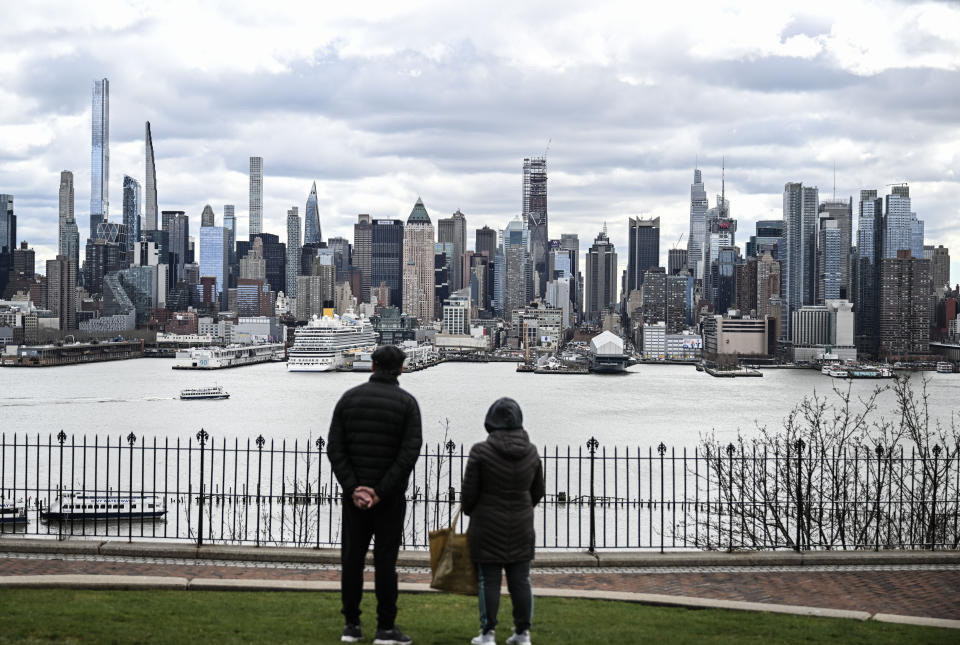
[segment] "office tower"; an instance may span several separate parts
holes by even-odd
[[[128,175],[124,175],[123,184],[123,224],[126,229],[126,252],[132,252],[134,244],[140,240],[141,230],[140,220],[141,216],[141,187],[139,182]]]
[[[478,254],[486,251],[491,259],[495,256],[497,244],[497,231],[486,226],[476,230],[475,250]]]
[[[757,301],[756,309],[758,318],[762,318],[768,314],[772,315],[770,300],[775,297],[779,301],[781,290],[781,262],[773,258],[770,252],[766,250],[757,262],[757,285],[756,289]]]
[[[605,228],[597,236],[586,257],[585,314],[587,322],[598,323],[602,320],[603,311],[615,308],[617,300],[617,255],[614,245],[609,241]]]
[[[79,267],[79,233],[75,217],[74,180],[73,172],[65,170],[61,172],[59,195],[59,222],[58,255],[63,255],[74,262],[75,267]]]
[[[542,297],[545,291],[548,247],[547,169],[545,157],[524,158],[523,165],[523,215],[529,234],[529,247],[533,268],[535,282],[533,286],[537,297]]]
[[[161,211],[162,230],[168,233],[169,238],[168,251],[170,255],[171,271],[171,288],[185,279],[184,267],[187,263],[189,246],[189,219],[183,211]]]
[[[880,295],[881,263],[884,247],[883,202],[876,190],[860,190],[857,243],[857,289],[855,301],[856,307],[857,345],[861,352],[873,354],[877,351],[880,331]]]
[[[263,240],[257,236],[250,245],[249,251],[240,259],[240,271],[239,278],[247,280],[258,280],[262,282],[266,282],[267,270],[263,252]]]
[[[443,311],[443,302],[446,301],[455,290],[451,289],[450,279],[452,274],[451,265],[452,258],[454,251],[454,246],[452,242],[439,242],[434,245],[434,310],[435,314]]]
[[[568,249],[561,248],[558,240],[551,240],[550,252],[548,263],[548,278],[552,280],[560,278],[572,278],[573,273],[572,252]]]
[[[316,182],[314,181],[309,195],[306,202],[305,218],[304,223],[304,244],[319,244],[322,240],[321,227],[319,218],[318,207],[318,199],[316,186]]]
[[[249,157],[249,235],[252,236],[263,232],[262,221],[263,179],[263,161],[262,157]]]
[[[853,202],[852,197],[848,199],[827,199],[819,205],[819,220],[821,229],[825,221],[835,221],[839,234],[839,242],[834,253],[840,254],[835,260],[829,253],[825,258],[827,262],[836,263],[840,270],[839,285],[841,299],[852,300],[853,293],[852,276],[852,260],[851,249],[853,242],[852,232],[853,216]],[[821,252],[818,244],[818,280],[820,280],[819,271],[822,266],[819,256]],[[818,290],[817,300],[818,304],[822,304],[824,299]]]
[[[885,197],[884,232],[883,258],[896,258],[899,250],[910,250],[914,258],[923,258],[922,251],[918,255],[913,247],[914,225],[915,216],[911,211],[911,202],[908,185],[893,186],[890,194]]]
[[[373,227],[371,218],[369,214],[359,214],[357,222],[354,226],[353,255],[353,265],[358,271],[360,275],[360,290],[357,294],[358,301],[364,303],[370,302],[370,291],[372,276],[372,239]]]
[[[109,197],[108,193],[109,177],[109,81],[105,78],[94,82],[92,97],[92,139],[90,213],[90,237],[95,238],[97,225],[101,222],[107,220],[109,213]]]
[[[687,249],[672,248],[668,250],[668,264],[667,271],[668,275],[677,275],[682,273],[686,274],[689,267],[688,262],[688,253]]]
[[[747,315],[758,309],[758,275],[759,263],[757,258],[746,258],[745,262],[739,264],[735,267],[736,291],[735,306],[742,314]]]
[[[91,294],[103,294],[103,280],[107,274],[126,268],[127,253],[119,242],[105,239],[88,238],[85,250],[84,277],[84,288]]]
[[[883,258],[881,262],[880,345],[881,350],[888,358],[908,358],[912,355],[927,355],[929,351],[931,317],[930,298],[930,260],[914,258],[909,250],[898,250],[896,258]]]
[[[418,198],[403,229],[403,250],[402,312],[415,317],[423,323],[432,321],[434,312],[434,298],[435,244],[434,231],[431,221],[422,201]]]
[[[840,222],[831,218],[821,218],[818,237],[817,260],[818,285],[816,300],[816,304],[824,304],[826,300],[847,299],[847,292],[843,270],[844,265],[848,261],[849,251],[844,252]]]
[[[47,307],[59,316],[59,329],[64,331],[76,329],[77,268],[74,262],[65,256],[59,254],[55,259],[46,261],[46,293]]]
[[[437,236],[440,243],[453,243],[453,249],[450,258],[450,268],[451,272],[450,279],[451,292],[460,290],[469,282],[464,275],[464,254],[466,250],[466,241],[467,225],[465,217],[459,209],[449,218],[438,218]]]
[[[573,305],[574,319],[579,321],[579,316],[583,310],[583,276],[581,275],[579,261],[579,239],[577,234],[561,234],[560,241],[561,248],[571,251],[571,261],[572,265],[571,270],[571,300]]]
[[[659,266],[660,218],[643,219],[637,217],[628,219],[629,235],[627,279],[627,295],[642,285],[644,273],[651,268]]]
[[[372,219],[371,244],[371,271],[370,288],[379,287],[381,283],[385,284],[389,292],[389,306],[401,308],[402,302],[404,231],[404,224],[402,220]]]
[[[222,295],[228,287],[227,283],[229,272],[229,255],[227,245],[228,237],[224,227],[210,226],[201,226],[200,233],[199,271],[201,280],[205,277],[215,278],[218,297]]]
[[[235,205],[224,205],[223,210],[223,226],[225,230],[226,243],[228,255],[229,273],[225,278],[226,282],[225,288],[230,288],[234,286],[239,273],[239,265],[236,253],[236,230]]]
[[[750,237],[746,245],[746,257],[761,257],[766,252],[770,252],[774,259],[779,259],[784,237],[784,220],[758,220],[756,224],[756,234]]]
[[[739,262],[739,248],[730,246],[725,246],[718,249],[716,259],[711,267],[712,273],[711,281],[714,289],[714,297],[713,304],[715,313],[722,314],[736,306],[736,268]]]
[[[35,250],[29,247],[27,241],[22,241],[19,247],[14,249],[12,253],[12,278],[20,280],[26,279],[33,280],[35,273]]]
[[[336,269],[336,281],[340,283],[348,281],[352,262],[352,250],[350,242],[346,238],[340,237],[332,237],[327,240],[327,247],[331,252],[333,256],[333,263]]]
[[[718,291],[721,273],[718,265],[721,249],[728,248],[736,248],[736,239],[737,221],[726,215],[728,209],[721,210],[719,206],[708,211],[707,218],[707,229],[705,243],[704,277],[702,284],[703,297],[713,305],[715,313],[722,313],[732,306],[735,299],[735,293],[732,297],[728,293],[721,298]],[[733,279],[729,274],[729,267],[725,267],[723,277],[728,280]],[[723,288],[730,290],[730,284],[725,284]],[[729,255],[724,259],[729,262]]]
[[[206,204],[203,209],[201,215],[201,227],[211,226],[215,226],[215,215],[212,208],[210,204]]]
[[[700,169],[694,169],[694,180],[690,190],[690,222],[687,246],[688,260],[696,278],[702,279],[704,270],[702,262],[706,231],[706,224],[705,219],[708,208],[708,201]]]
[[[145,180],[145,215],[144,230],[158,230],[158,207],[156,181],[156,172],[155,161],[150,122],[148,120],[145,125],[145,167],[146,171]]]
[[[930,246],[925,246],[925,250],[924,259],[931,259],[931,280],[933,292],[941,301],[944,297],[944,288],[950,286],[950,260],[949,249],[941,245],[936,247]],[[927,257],[927,251],[929,251],[929,257]]]
[[[287,214],[286,279],[286,295],[290,298],[297,298],[297,277],[299,272],[301,249],[301,241],[300,237],[301,229],[300,219],[298,213],[298,207],[294,206],[288,210]]]
[[[494,289],[502,317],[506,320],[511,320],[514,311],[527,305],[531,291],[532,271],[532,261],[529,251],[529,234],[525,219],[517,218],[508,223],[502,233],[501,244],[495,260],[495,278],[499,283]]]
[[[13,206],[13,195],[5,194],[0,194],[0,295],[1,297],[7,285],[10,272],[13,266],[13,252],[16,247],[16,219]]]
[[[268,288],[275,293],[284,290],[286,283],[286,244],[279,241],[279,236],[267,233],[261,233],[250,236],[249,241],[242,241],[237,243],[237,253],[241,258],[247,254],[257,239],[261,241],[262,256],[266,264],[266,280]]]
[[[792,182],[785,184],[783,199],[784,239],[785,250],[780,258],[783,262],[784,292],[783,332],[785,338],[790,338],[789,327],[793,312],[802,306],[814,304],[816,293],[816,232],[817,216],[819,204],[817,187],[805,187],[800,183]]]

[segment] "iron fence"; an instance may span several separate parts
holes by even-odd
[[[800,443],[766,448],[706,445],[690,448],[604,446],[593,436],[581,446],[540,446],[547,493],[535,511],[538,548],[559,550],[632,549],[929,549],[958,547],[958,491],[960,487],[960,449],[896,445],[813,451]],[[202,428],[195,436],[176,438],[97,436],[3,434],[0,438],[0,499],[9,510],[0,524],[0,536],[107,537],[211,543],[339,547],[341,491],[329,465],[323,437],[301,440],[212,437]],[[427,548],[429,531],[449,525],[455,513],[469,450],[451,440],[424,446],[409,482],[404,547]],[[46,515],[78,499],[107,507],[100,519],[84,508],[69,519]],[[138,514],[153,503],[160,518],[148,519]],[[15,506],[24,509],[26,522],[10,522]]]

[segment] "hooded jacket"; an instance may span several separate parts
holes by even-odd
[[[463,511],[471,517],[468,529],[471,557],[474,563],[509,563],[527,561],[534,559],[535,539],[533,508],[544,495],[544,481],[541,460],[522,425],[522,415],[518,404],[511,399],[503,398],[494,403],[487,415],[485,426],[489,433],[486,441],[478,443],[471,448],[463,480],[462,499]]]

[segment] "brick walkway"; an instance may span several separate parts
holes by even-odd
[[[532,575],[534,587],[631,592],[805,606],[952,619],[960,619],[960,567],[953,565],[811,567],[791,569],[786,567],[688,568],[664,569],[654,572],[649,569],[577,569],[535,570]],[[67,574],[150,576],[260,580],[294,580],[335,581],[339,579],[337,567],[328,565],[275,564],[151,558],[0,553],[0,576]],[[429,582],[428,572],[418,568],[400,568],[400,582]]]

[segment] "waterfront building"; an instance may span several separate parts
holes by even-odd
[[[688,253],[687,249],[672,248],[668,250],[668,260],[667,273],[670,275],[677,275],[681,273],[685,273],[689,270],[688,263]]]
[[[297,298],[297,278],[299,273],[301,249],[300,228],[300,219],[298,213],[298,207],[295,206],[287,211],[286,279],[285,283],[286,295],[291,298]]]
[[[549,235],[548,230],[547,173],[547,163],[545,157],[524,158],[523,165],[523,207],[522,216],[529,234],[529,249],[532,265],[532,287],[536,297],[543,297],[547,278],[547,260]]]
[[[316,182],[314,181],[306,202],[304,225],[304,233],[303,244],[311,243],[318,244],[322,241],[321,225],[319,219],[318,204],[318,197],[317,193]]]
[[[562,311],[558,308],[545,305],[542,301],[537,300],[512,312],[511,324],[518,337],[518,348],[530,348],[537,347],[550,350],[555,349],[561,341],[563,332],[562,319]]]
[[[404,224],[402,220],[396,219],[378,219],[372,221],[371,246],[371,285],[385,284],[389,291],[389,305],[402,309],[403,285],[404,239]]]
[[[805,305],[814,305],[816,290],[816,227],[819,204],[817,187],[804,186],[796,181],[785,184],[783,199],[784,241],[785,248],[780,258],[783,263],[784,331],[785,338],[790,338],[789,323],[793,312]]]
[[[155,161],[150,122],[148,120],[145,124],[145,166],[146,170],[145,181],[145,215],[144,230],[149,231],[158,230],[158,206],[156,180],[156,172]]]
[[[660,217],[647,219],[637,218],[628,218],[628,237],[629,241],[626,292],[629,293],[639,288],[643,281],[644,275],[649,269],[659,265]]]
[[[765,251],[757,262],[756,273],[757,282],[756,293],[756,311],[758,318],[774,314],[770,309],[772,299],[776,298],[779,304],[781,288],[781,262],[775,259],[769,251]]]
[[[98,224],[107,220],[109,213],[109,164],[110,160],[109,145],[109,80],[104,78],[94,82],[92,97],[91,162],[90,225],[90,237],[95,238]]]
[[[438,219],[437,242],[452,244],[452,251],[449,258],[450,270],[450,291],[458,291],[467,285],[464,268],[464,255],[466,251],[466,243],[467,223],[465,217],[459,209],[450,217]]]
[[[596,324],[601,323],[603,313],[616,307],[617,299],[617,254],[614,246],[609,239],[605,228],[599,232],[586,256],[586,291],[585,316],[587,321]]]
[[[686,320],[686,276],[679,276],[667,275],[663,267],[652,267],[646,272],[639,290],[641,295],[641,312],[643,324],[649,323],[664,322],[666,326],[666,333],[678,333],[684,329]]]
[[[471,304],[469,294],[466,290],[459,290],[450,295],[443,303],[442,307],[443,323],[442,330],[444,334],[455,335],[469,335],[471,326]]]
[[[852,303],[842,299],[829,299],[822,305],[807,305],[794,312],[791,328],[792,332],[793,360],[798,363],[804,363],[827,359],[846,361],[854,361],[858,358],[855,343],[855,316]]]
[[[706,214],[709,207],[706,191],[702,179],[702,173],[698,167],[694,172],[694,181],[691,185],[690,197],[689,231],[687,241],[687,255],[689,264],[697,279],[702,279],[704,272],[703,260],[706,231]]]
[[[720,315],[712,315],[704,318],[702,327],[703,339],[703,356],[708,360],[717,362],[745,357],[765,358],[774,355],[776,351],[776,324],[772,317],[758,318],[750,318],[728,317]]]
[[[435,271],[435,244],[434,231],[431,221],[422,201],[418,198],[403,229],[403,242],[402,255],[403,261],[402,306],[403,312],[418,319],[422,323],[433,321],[435,287],[434,283]]]
[[[359,273],[360,289],[356,292],[359,302],[372,302],[370,294],[372,275],[372,240],[373,228],[370,214],[359,214],[357,222],[354,226],[353,253],[353,265]]]
[[[250,156],[249,161],[249,224],[248,233],[251,238],[255,235],[263,233],[262,220],[263,192],[263,157]]]
[[[55,259],[46,261],[46,306],[58,316],[60,330],[64,331],[76,329],[77,291],[77,266],[73,260],[63,255],[58,255]]]
[[[761,257],[765,252],[769,252],[774,259],[779,259],[780,251],[784,245],[784,220],[760,220],[756,222],[756,234],[751,236],[746,244],[746,257]]]
[[[879,334],[879,344],[881,352],[890,358],[906,358],[929,353],[931,319],[930,294],[930,260],[913,257],[910,250],[898,250],[896,258],[883,258],[881,262]]]
[[[126,236],[125,249],[128,253],[133,251],[133,246],[135,242],[139,241],[141,232],[141,185],[137,180],[124,174],[123,183],[123,224],[126,229]]]
[[[880,330],[880,302],[881,263],[884,249],[883,202],[876,190],[860,190],[857,243],[857,252],[858,256],[856,273],[857,281],[856,298],[857,345],[863,353],[875,354],[878,349]]]
[[[817,303],[822,304],[824,300],[838,298],[850,300],[853,296],[851,247],[853,242],[852,228],[853,224],[853,202],[852,197],[848,199],[827,199],[819,205],[820,238],[818,240],[818,288]],[[823,232],[825,225],[829,232],[830,248],[825,252],[823,244]],[[825,278],[823,274],[827,264],[834,268],[830,270],[831,275],[839,271],[839,277],[831,276],[826,278],[826,282],[821,284]],[[834,227],[838,230],[839,241],[830,241],[835,234],[831,231]],[[828,295],[818,290],[821,286],[836,295]],[[834,280],[838,283],[836,288],[832,286]],[[834,224],[828,224],[831,220]]]
[[[644,323],[642,329],[642,357],[646,360],[695,360],[700,357],[702,348],[702,337],[692,332],[686,331],[678,333],[667,333],[665,323],[662,321],[654,323]]]

